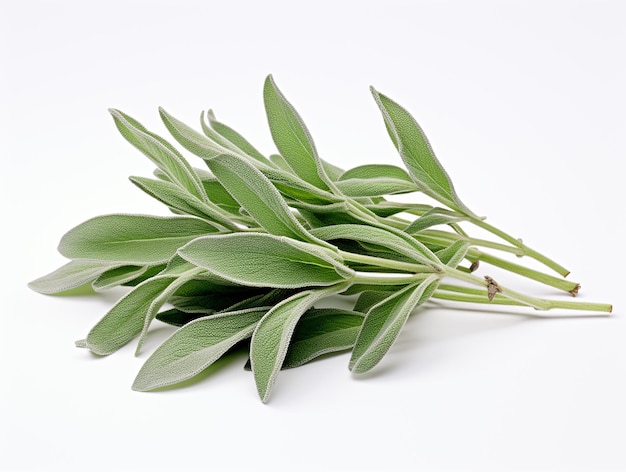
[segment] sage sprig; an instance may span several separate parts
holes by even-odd
[[[371,91],[403,167],[391,164],[367,164],[344,170],[322,159],[310,133],[297,111],[268,75],[262,90],[270,133],[278,151],[265,155],[234,129],[218,120],[212,110],[202,112],[198,131],[160,108],[162,123],[181,147],[204,161],[205,168],[194,168],[174,145],[119,110],[109,110],[121,135],[156,165],[153,178],[131,176],[131,182],[170,209],[172,216],[117,214],[98,216],[74,227],[62,237],[58,249],[69,261],[58,269],[28,284],[33,290],[46,294],[61,293],[89,284],[96,292],[123,285],[129,289],[77,345],[100,355],[109,355],[136,338],[138,356],[154,320],[172,325],[177,330],[148,357],[133,384],[134,390],[145,391],[176,384],[199,374],[228,351],[239,346],[250,351],[246,367],[252,370],[260,398],[266,403],[281,369],[296,367],[329,353],[352,351],[348,366],[356,375],[371,370],[384,358],[412,313],[431,298],[455,302],[517,306],[543,310],[557,308],[602,314],[611,313],[611,304],[537,297],[500,284],[488,274],[476,274],[491,265],[575,296],[581,285],[563,278],[569,273],[563,266],[484,220],[463,203],[420,126],[404,108],[372,87]],[[547,273],[507,259],[506,254],[535,259],[554,273]],[[316,306],[324,299],[325,304],[352,302],[352,310]],[[488,241],[471,235],[474,226],[495,236]],[[411,203],[392,200],[399,193],[416,197]],[[419,202],[421,193],[442,206]]]

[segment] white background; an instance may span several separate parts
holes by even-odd
[[[2,243],[1,297],[0,470],[7,471],[508,471],[626,471],[626,325],[624,309],[624,169],[626,125],[626,6],[622,1],[280,1],[0,1],[0,91]],[[579,299],[614,303],[613,317],[545,319],[430,303],[411,318],[396,345],[376,370],[361,379],[350,375],[345,354],[280,374],[269,404],[259,402],[251,374],[242,369],[245,357],[232,355],[187,386],[158,393],[137,393],[129,389],[137,370],[170,330],[156,322],[143,355],[135,359],[131,344],[108,358],[97,358],[74,346],[124,291],[66,298],[38,295],[25,284],[66,262],[55,249],[64,231],[92,216],[116,212],[166,214],[165,209],[128,183],[128,175],[150,175],[153,165],[120,137],[106,108],[118,107],[161,135],[168,135],[157,114],[158,105],[195,127],[201,110],[209,108],[268,154],[274,151],[263,112],[262,83],[269,72],[306,121],[322,157],[343,167],[376,162],[400,164],[367,87],[373,85],[405,106],[422,125],[463,200],[476,212],[572,269],[571,278],[583,284]],[[559,296],[542,287],[523,286],[538,296]]]

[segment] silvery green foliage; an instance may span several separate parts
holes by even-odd
[[[393,164],[364,165],[344,170],[322,159],[302,118],[268,75],[262,92],[270,133],[277,148],[266,155],[231,127],[217,120],[212,110],[202,112],[199,131],[159,108],[160,119],[178,144],[205,163],[206,168],[193,167],[175,146],[119,110],[109,110],[121,135],[156,165],[153,177],[131,176],[132,183],[170,209],[171,216],[115,214],[94,217],[69,230],[61,239],[58,250],[69,262],[28,285],[42,294],[62,294],[86,287],[99,291],[125,285],[127,291],[77,345],[99,355],[110,355],[134,339],[138,356],[155,319],[176,329],[147,359],[133,383],[134,390],[147,391],[178,384],[198,374],[234,348],[248,348],[249,362],[261,401],[268,401],[281,369],[296,367],[333,352],[351,351],[349,369],[356,374],[367,372],[384,360],[412,312],[432,298],[461,302],[526,306],[543,310],[557,307],[602,312],[612,309],[606,304],[541,299],[501,286],[492,277],[472,275],[480,261],[576,295],[579,284],[504,259],[497,252],[532,257],[563,276],[567,270],[477,216],[460,199],[420,126],[406,110],[383,94],[371,89],[389,136],[406,170]],[[426,195],[444,207],[434,207],[426,202],[399,202],[388,198],[397,194]],[[467,232],[473,225],[492,233],[496,240],[477,239]],[[341,303],[352,300],[353,310],[315,306],[322,301],[327,305],[342,298]]]

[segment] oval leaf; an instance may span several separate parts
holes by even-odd
[[[433,275],[417,284],[413,284],[390,296],[374,306],[368,311],[356,341],[349,364],[350,370],[356,373],[363,373],[373,368],[384,356],[395,341],[411,312],[417,305],[431,296],[436,287],[439,276]]]
[[[296,326],[283,364],[282,369],[298,367],[325,354],[342,351],[352,348],[363,321],[363,314],[359,312],[329,308],[322,309],[309,309]]]
[[[257,287],[292,288],[310,286],[320,286],[331,285],[354,275],[353,271],[342,264],[337,254],[326,248],[288,238],[260,233],[239,233],[235,234],[210,236],[198,238],[179,250],[179,255],[193,264],[228,280],[245,285]]]
[[[110,109],[116,125],[123,136],[133,145],[149,158],[175,183],[202,201],[207,199],[199,178],[191,166],[175,148],[163,139],[147,130],[135,120],[118,110]]]
[[[81,347],[86,347],[96,354],[107,355],[111,354],[119,349],[142,332],[144,326],[145,318],[158,310],[164,301],[159,300],[161,293],[177,278],[173,276],[156,276],[138,285],[117,302],[109,311],[90,331],[85,341],[78,342]]]
[[[102,274],[119,266],[121,264],[107,262],[95,261],[82,261],[71,261],[52,272],[28,283],[28,287],[37,292],[44,294],[52,294],[59,293],[79,287],[91,282]]]
[[[282,367],[294,329],[300,318],[314,303],[322,298],[335,293],[339,293],[346,288],[347,284],[339,284],[328,288],[300,292],[278,304],[267,313],[259,322],[252,336],[250,348],[250,360],[260,398],[263,402],[267,402],[277,375]]]
[[[225,139],[227,140],[247,155],[264,164],[270,166],[273,164],[240,134],[228,126],[217,120],[212,110],[208,110],[207,115],[208,120],[213,130]]]
[[[331,182],[318,155],[309,132],[297,112],[286,99],[276,85],[271,75],[266,78],[264,89],[264,99],[266,112],[272,137],[277,148],[292,170],[301,178],[307,182],[319,188],[326,190],[333,187]]]
[[[62,237],[58,249],[64,256],[74,259],[94,259],[134,265],[154,264],[168,261],[179,248],[197,237],[216,232],[216,227],[201,219],[186,217],[162,217],[139,215],[112,214],[92,218],[72,229]]]
[[[446,224],[450,224],[465,220],[467,220],[467,218],[457,212],[453,212],[440,208],[433,208],[417,218],[408,226],[403,230],[409,234],[414,234],[434,226]]]
[[[132,386],[133,390],[146,391],[169,385],[175,384],[193,377],[204,370],[224,354],[237,343],[251,336],[256,325],[269,308],[261,309],[257,308],[209,316],[197,319],[186,324],[179,329],[170,337],[149,357],[140,370]]]
[[[269,179],[251,164],[243,159],[230,155],[221,155],[208,161],[208,166],[223,186],[240,205],[265,229],[270,233],[276,235],[317,242],[297,220],[280,194]]]
[[[236,227],[220,207],[215,204],[209,199],[205,202],[196,198],[178,186],[168,181],[131,176],[129,180],[138,187],[149,195],[163,203],[173,210],[177,210],[183,213],[201,218],[219,224],[222,228],[235,229]]]
[[[461,202],[456,193],[449,176],[436,157],[424,133],[413,117],[403,108],[391,99],[378,92],[372,86],[371,91],[382,113],[387,129],[392,140],[414,181],[422,192],[451,208],[474,218],[479,218]]]

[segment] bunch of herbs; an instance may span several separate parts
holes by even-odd
[[[130,176],[131,182],[170,209],[172,216],[113,214],[95,217],[73,228],[62,237],[58,249],[70,262],[28,285],[43,294],[62,293],[89,283],[96,292],[123,285],[130,288],[77,345],[99,355],[109,355],[136,338],[138,356],[155,318],[178,328],[147,359],[133,383],[134,390],[147,391],[178,383],[197,375],[235,346],[245,346],[260,398],[266,403],[280,369],[299,366],[328,353],[350,351],[349,369],[356,374],[374,369],[395,342],[412,311],[431,298],[466,303],[524,306],[534,310],[567,309],[609,314],[610,304],[539,298],[504,286],[489,276],[479,277],[473,273],[481,262],[575,295],[580,284],[564,279],[568,272],[564,267],[479,217],[460,200],[446,171],[439,162],[420,126],[402,106],[372,88],[371,92],[381,112],[384,125],[405,167],[368,164],[345,170],[321,159],[302,119],[268,75],[262,92],[270,130],[278,152],[267,157],[236,131],[217,120],[212,111],[202,113],[200,130],[195,130],[160,108],[159,113],[168,131],[182,148],[205,161],[206,168],[194,168],[176,147],[119,110],[109,110],[121,135],[156,165],[153,178]],[[544,266],[548,273],[510,261],[503,253],[533,259]],[[401,194],[428,198],[408,203],[389,198]],[[468,233],[472,227],[495,236],[491,239],[475,238]],[[353,309],[332,307],[332,300],[348,299]]]

